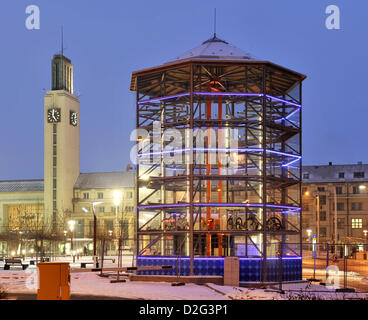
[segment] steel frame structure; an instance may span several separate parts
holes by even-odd
[[[301,256],[302,235],[301,230],[301,158],[302,82],[305,76],[266,61],[245,61],[189,59],[135,72],[132,76],[131,90],[136,91],[137,162],[136,170],[137,188],[137,256],[152,255],[168,257],[181,256],[190,257],[190,274],[193,275],[193,262],[196,257],[222,257],[236,255],[246,257],[257,257],[263,260],[263,281],[267,281],[267,259],[279,256],[281,250],[283,256]],[[187,129],[208,131],[201,146],[193,135],[187,134]],[[173,148],[172,139],[166,139],[167,132],[180,133],[183,138]],[[229,145],[229,128],[235,129],[237,144],[235,148]],[[231,165],[235,158],[237,165],[235,169]],[[208,161],[212,156],[216,159],[215,163]]]

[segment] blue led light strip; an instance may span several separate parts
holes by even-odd
[[[167,150],[151,152],[147,153],[140,153],[136,156],[140,157],[144,157],[154,155],[158,155],[176,153],[183,153],[193,151],[216,152],[263,152],[264,149],[260,148],[185,148],[183,149]],[[269,149],[266,149],[266,153],[268,153],[294,158],[298,160],[302,158],[301,156],[283,152],[278,151]]]
[[[174,257],[154,256],[143,256],[139,255],[138,258],[141,259],[170,260],[177,260],[178,258],[178,257]],[[224,257],[194,257],[194,260],[207,260],[205,259],[212,260],[223,260],[226,258]],[[240,260],[263,260],[263,258],[261,257],[239,257]],[[283,257],[282,260],[300,260],[303,258],[300,256],[294,256],[290,257]],[[267,260],[280,260],[280,258],[276,257],[267,257]],[[191,258],[189,257],[179,257],[179,260],[180,259],[184,260],[188,260]]]
[[[255,93],[242,93],[220,92],[194,92],[193,95],[208,96],[242,96],[259,97],[263,97],[264,95],[263,93],[259,94]],[[138,100],[138,104],[143,104],[153,102],[159,102],[164,100],[173,99],[190,95],[190,93],[182,93],[184,94],[180,94],[171,96],[161,97],[150,99],[139,101]],[[270,95],[266,95],[266,97],[272,100],[274,100],[293,106],[300,108],[301,108],[301,105],[279,98]]]
[[[193,203],[193,206],[202,207],[263,207],[263,203]],[[191,205],[188,203],[183,203],[179,204],[172,204],[150,205],[146,205],[138,206],[138,209],[153,208],[167,208],[184,207],[188,207]],[[302,209],[299,207],[278,205],[266,204],[266,208],[283,209],[292,210],[296,211],[300,211]]]

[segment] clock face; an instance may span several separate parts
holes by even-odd
[[[61,115],[60,108],[50,108],[52,109],[48,109],[47,115],[47,119],[49,123],[53,123],[60,122],[61,118]]]
[[[78,117],[77,112],[73,111],[70,111],[70,124],[74,126],[77,126],[78,122]]]

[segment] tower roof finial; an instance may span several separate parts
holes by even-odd
[[[61,26],[61,55],[63,56],[64,47],[63,40],[63,26]]]
[[[216,36],[216,8],[214,8],[214,39]]]

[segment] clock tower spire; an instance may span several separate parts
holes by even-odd
[[[73,66],[71,60],[64,56],[62,48],[61,54],[54,54],[52,61],[52,79],[51,90],[47,92],[45,96],[44,137],[44,192],[45,214],[45,224],[46,230],[53,233],[62,232],[65,227],[65,218],[69,212],[73,212],[73,189],[80,172],[80,133],[79,122],[80,106],[78,97],[74,95],[73,84]]]

